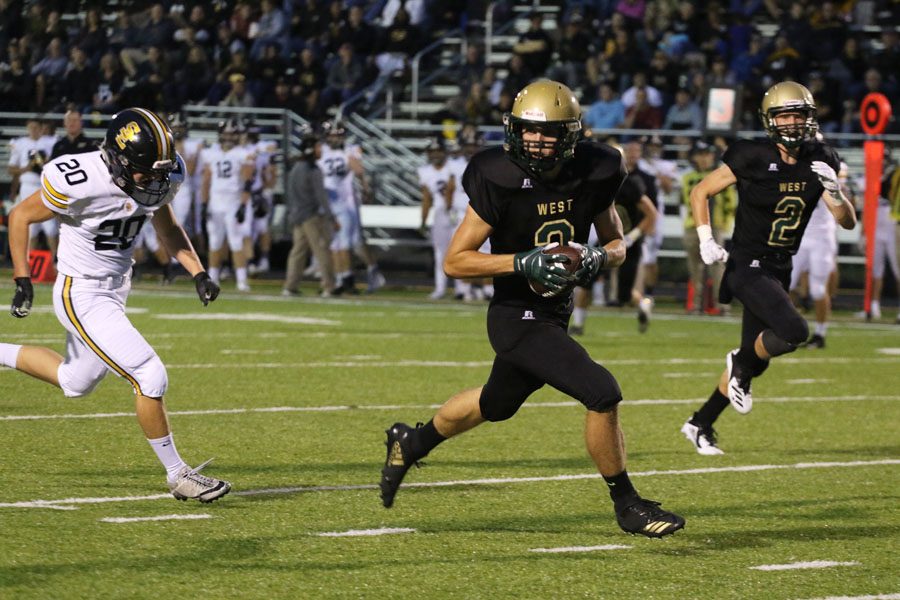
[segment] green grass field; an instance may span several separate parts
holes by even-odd
[[[207,472],[234,482],[234,492],[212,505],[177,502],[166,493],[164,474],[135,422],[129,385],[110,375],[89,398],[66,400],[57,389],[0,368],[0,598],[248,597],[253,598],[809,598],[872,596],[900,598],[900,390],[900,326],[857,323],[846,317],[833,325],[825,351],[803,350],[778,360],[754,386],[755,410],[745,417],[729,409],[718,424],[723,457],[699,457],[678,429],[709,393],[740,333],[737,319],[689,319],[664,310],[642,336],[630,311],[593,310],[583,344],[618,377],[627,401],[620,407],[629,449],[629,469],[640,492],[686,517],[686,529],[663,541],[625,535],[615,523],[604,484],[596,475],[582,442],[583,410],[554,389],[540,390],[510,422],[483,426],[437,448],[422,469],[412,470],[391,511],[381,508],[377,488],[385,428],[397,421],[426,421],[449,394],[484,383],[493,356],[484,332],[484,306],[428,303],[423,294],[397,293],[328,302],[282,299],[271,286],[245,298],[227,289],[218,302],[203,310],[186,283],[167,290],[140,285],[129,300],[132,318],[169,367],[168,404],[179,450],[192,465],[216,456]],[[50,307],[50,289],[39,287],[35,313],[23,321],[0,315],[0,342],[44,344],[63,351],[64,334]],[[831,567],[759,570],[753,568],[816,561],[840,563]],[[382,535],[320,535],[385,528],[403,531]],[[187,519],[109,522],[118,519],[173,516]]]

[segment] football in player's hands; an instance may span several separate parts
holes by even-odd
[[[574,274],[581,266],[582,260],[582,253],[580,248],[575,247],[568,245],[558,245],[554,247],[546,247],[542,250],[542,254],[548,255],[561,254],[567,257],[570,261],[558,263],[570,274]],[[556,294],[548,294],[551,290],[546,286],[537,282],[529,280],[529,285],[532,291],[537,294],[544,297],[549,297],[561,295],[570,290],[574,285],[574,280],[572,285],[565,290],[558,291]]]

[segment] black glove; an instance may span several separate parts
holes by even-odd
[[[200,216],[201,226],[205,228],[208,217],[208,203],[201,203],[200,208]]]
[[[556,247],[556,244],[544,247],[537,247],[529,251],[522,252],[515,255],[514,266],[514,272],[524,276],[530,281],[548,288],[542,295],[546,297],[552,297],[570,288],[573,282],[573,276],[567,272],[563,264],[569,263],[570,259],[563,254],[545,254],[541,252],[546,248]]]
[[[573,273],[577,286],[586,287],[593,283],[602,268],[605,267],[608,261],[608,254],[605,248],[586,245],[581,247],[582,262],[581,267]]]
[[[247,204],[242,202],[236,213],[236,219],[238,224],[243,224],[246,218]]]
[[[216,299],[220,291],[220,287],[211,279],[206,271],[202,271],[193,277],[198,295],[204,306],[207,306],[208,304]]]
[[[251,201],[253,208],[253,217],[256,219],[260,219],[266,217],[268,213],[268,204],[265,198],[261,192],[252,194]]]
[[[14,279],[16,287],[10,311],[11,315],[18,318],[23,318],[29,316],[31,309],[34,295],[33,288],[30,277],[20,277]]]

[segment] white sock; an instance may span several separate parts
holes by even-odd
[[[235,273],[237,286],[241,287],[247,284],[247,268],[245,267],[235,268]]]
[[[220,282],[220,268],[216,267],[209,267],[208,272],[210,279],[218,285]]]
[[[575,307],[573,313],[573,320],[574,326],[579,327],[583,327],[586,319],[587,310],[584,308]]]
[[[816,322],[815,327],[815,334],[820,336],[824,338],[826,336],[828,325],[827,323]]]
[[[147,439],[162,464],[166,468],[168,479],[171,481],[186,464],[182,459],[178,453],[171,433],[165,437],[154,439]]]
[[[605,306],[606,301],[605,298],[605,281],[600,280],[594,283],[592,291],[593,301],[594,306]]]
[[[874,313],[880,312],[880,302],[873,299],[870,303],[870,310],[873,314]]]
[[[22,345],[4,343],[0,343],[0,365],[2,365],[14,369],[16,368],[17,358]]]

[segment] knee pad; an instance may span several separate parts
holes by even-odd
[[[479,400],[479,406],[482,417],[487,421],[494,422],[504,421],[514,416],[526,398],[519,399],[508,396],[503,396],[495,394],[485,394],[484,389]]]
[[[66,397],[73,398],[81,397],[90,393],[100,382],[104,378],[108,371],[105,365],[98,365],[93,368],[87,368],[82,364],[80,365],[66,362],[62,362],[58,368],[57,375],[60,387]]]
[[[166,393],[168,382],[166,369],[159,357],[154,355],[153,357],[146,361],[134,370],[131,375],[136,381],[139,387],[136,391],[145,396],[156,398],[161,398]]]
[[[826,289],[827,287],[825,282],[814,281],[810,285],[810,295],[814,301],[822,300],[826,295]]]
[[[766,329],[762,334],[762,343],[767,352],[773,357],[783,355],[795,351],[799,342],[793,343],[778,336],[771,330]],[[801,339],[805,342],[806,335]],[[808,327],[805,327],[807,331],[808,333]]]

